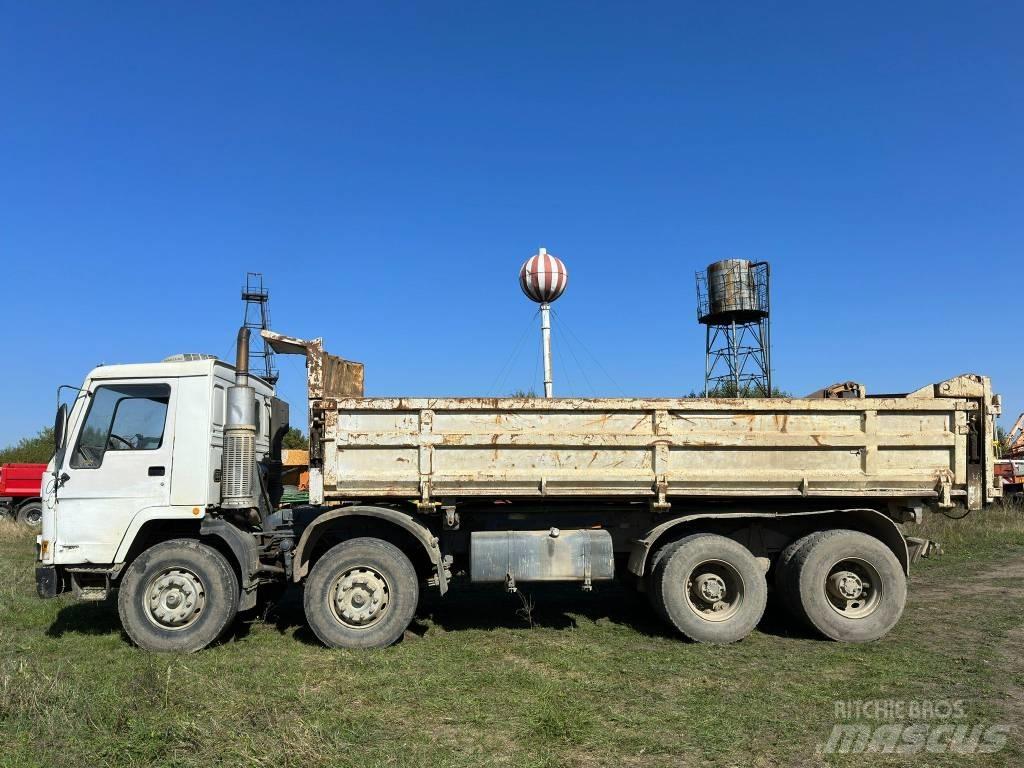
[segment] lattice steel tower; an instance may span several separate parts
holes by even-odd
[[[270,328],[269,293],[264,286],[262,273],[247,272],[245,286],[242,290],[242,299],[245,304],[243,323],[245,327],[251,329],[249,355],[251,371],[274,386],[279,378],[278,370],[274,367],[274,353],[258,331]]]
[[[705,397],[714,394],[727,397],[756,396],[770,397],[772,392],[770,350],[770,272],[768,263],[736,259],[714,262],[705,270],[696,274],[699,323],[706,325]]]

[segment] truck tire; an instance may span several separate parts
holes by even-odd
[[[796,586],[803,615],[811,625],[826,637],[843,642],[869,642],[881,638],[897,623],[905,607],[907,589],[905,573],[897,558],[883,542],[862,532],[850,530],[833,530],[824,533],[798,552],[791,563],[797,570]]]
[[[234,570],[222,554],[211,547],[191,539],[175,539],[158,544],[143,552],[129,565],[121,582],[118,595],[118,608],[123,628],[134,643],[145,650],[160,651],[195,652],[202,649],[222,636],[237,615],[239,599],[239,582]]]
[[[798,571],[794,562],[798,553],[812,544],[823,535],[824,531],[815,531],[793,541],[781,552],[776,561],[773,573],[773,584],[776,598],[784,609],[792,616],[803,623],[807,623],[807,618],[803,610],[799,595]]]
[[[689,536],[671,545],[657,561],[652,580],[657,608],[672,625],[691,640],[707,643],[732,643],[745,637],[756,627],[764,612],[767,599],[767,585],[764,570],[749,549],[735,541],[720,535],[703,533]]]
[[[674,542],[659,548],[650,556],[646,575],[647,583],[646,593],[650,604],[655,613],[665,621],[671,622],[666,613],[664,604],[662,600],[661,591],[658,587],[659,569],[659,563],[677,547],[680,542]]]
[[[419,585],[416,572],[409,558],[393,544],[377,538],[361,537],[345,541],[333,547],[317,560],[305,584],[304,609],[310,628],[326,646],[336,648],[379,648],[389,646],[400,639],[414,616],[419,596]]]
[[[43,509],[41,501],[33,500],[24,503],[17,508],[17,522],[28,526],[35,529],[41,529],[42,521],[42,511]]]

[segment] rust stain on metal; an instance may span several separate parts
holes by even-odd
[[[262,330],[261,334],[275,352],[282,354],[297,354],[305,356],[307,361],[307,377],[309,396],[311,400],[354,397],[360,398],[364,397],[364,365],[328,354],[324,351],[322,338],[307,340],[288,336],[269,330]]]

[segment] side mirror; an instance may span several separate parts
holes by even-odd
[[[62,459],[67,435],[66,434],[68,415],[68,409],[66,404],[61,404],[57,410],[55,418],[53,430],[54,442],[54,453],[58,460]],[[56,461],[56,466],[60,467],[60,461]]]

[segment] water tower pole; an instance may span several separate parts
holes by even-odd
[[[767,397],[774,397],[775,395],[772,385],[770,323],[768,314],[761,321],[761,336],[764,353],[763,357],[764,362]],[[755,263],[754,267],[763,267],[763,280],[762,303],[768,313],[770,310],[770,288],[771,284],[770,271],[770,265],[767,261],[762,264]]]
[[[553,382],[551,352],[550,311],[550,303],[545,302],[540,305],[544,367],[544,394],[545,398],[553,398]]]
[[[705,358],[704,396],[706,399],[709,395],[709,382],[711,370],[711,356],[706,353]],[[705,350],[711,350],[711,326],[706,324],[706,341]]]
[[[731,329],[730,340],[732,344],[732,348],[730,358],[730,363],[734,384],[734,397],[740,397],[740,370],[741,366],[739,350],[739,338],[737,334],[736,321],[734,317],[731,322]]]

